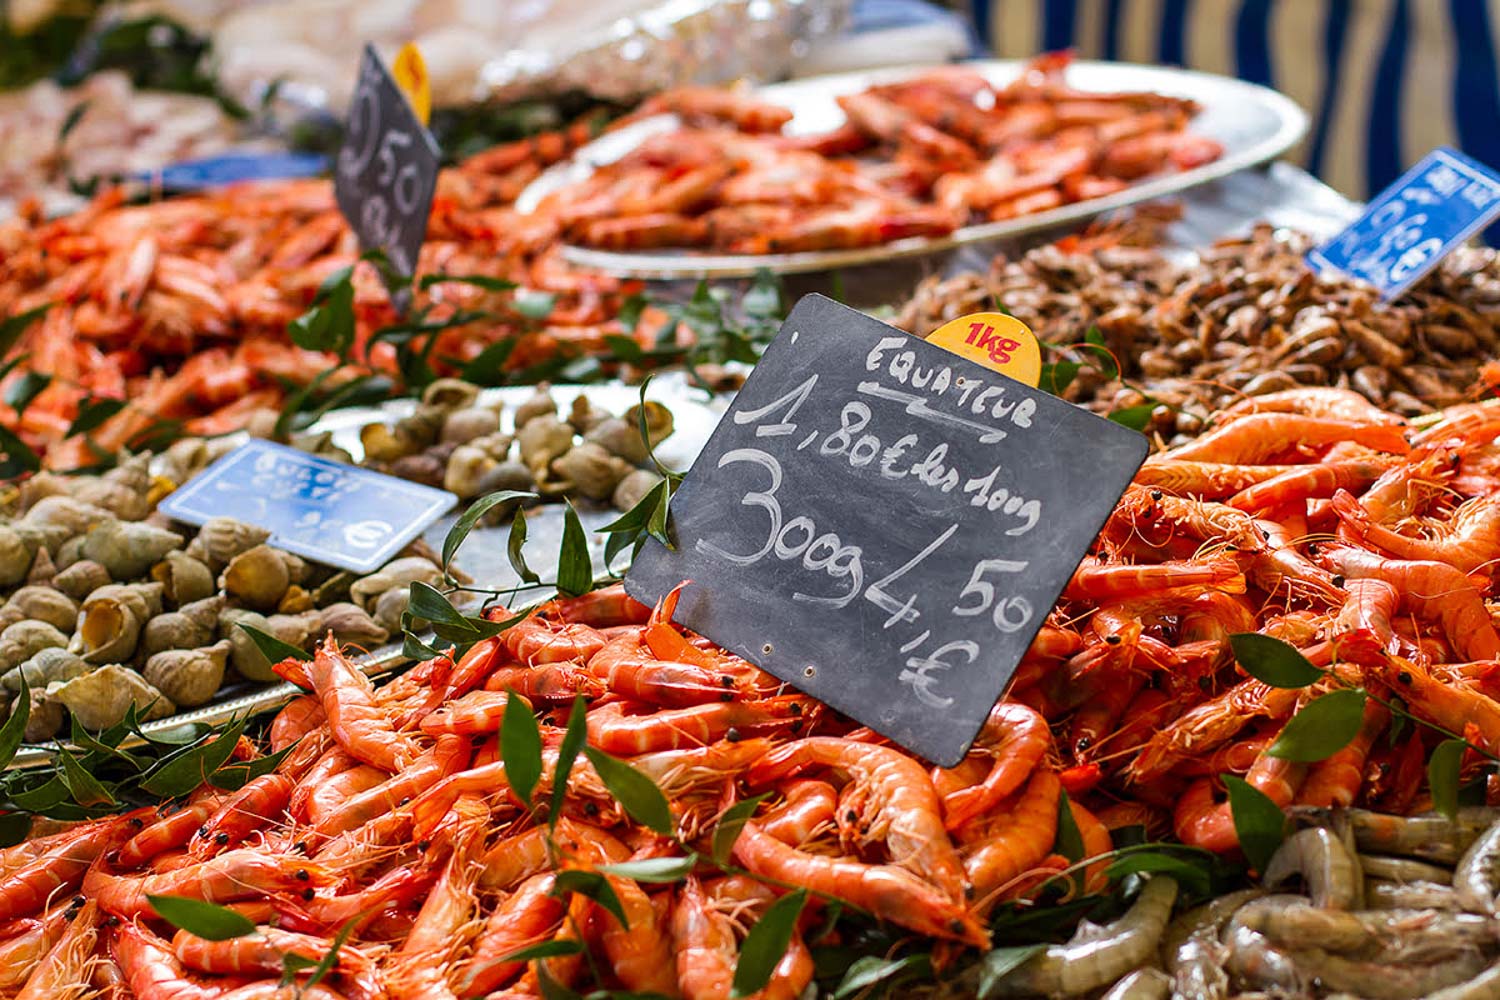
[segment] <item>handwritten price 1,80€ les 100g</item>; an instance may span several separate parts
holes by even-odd
[[[871,404],[857,398],[843,405],[838,429],[826,430],[800,428],[795,417],[818,383],[817,373],[765,406],[734,413],[736,424],[754,424],[757,439],[796,438],[795,452],[813,448],[816,454],[892,481],[913,477],[937,493],[948,494],[959,488],[970,504],[1001,516],[1004,536],[1023,536],[1038,523],[1042,504],[996,485],[1004,470],[999,464],[971,479],[947,463],[948,443],[923,444],[919,434],[907,432],[888,443],[867,430],[873,414]],[[914,557],[888,575],[865,586],[861,546],[846,543],[833,531],[820,531],[812,516],[784,511],[777,494],[784,477],[780,461],[762,448],[742,447],[725,452],[717,467],[744,465],[761,469],[764,488],[745,491],[740,505],[763,510],[767,520],[765,542],[754,552],[734,553],[700,537],[696,550],[745,567],[773,558],[848,584],[846,591],[832,596],[794,592],[791,599],[841,609],[861,596],[889,614],[883,629],[921,621],[915,593],[900,601],[887,589],[943,547],[959,528],[957,521],[948,525]],[[991,417],[1022,429],[1030,428],[1036,404],[1030,399],[1006,400],[1006,387],[953,375],[949,367],[920,368],[905,338],[885,337],[865,357],[865,368],[877,377],[860,382],[857,392],[868,399],[900,404],[907,415],[949,429],[975,434],[982,443],[998,443],[1010,432],[976,418]],[[1004,575],[1027,570],[1026,560],[979,559],[949,612],[959,617],[988,615],[1000,632],[1018,632],[1034,621],[1036,610],[1024,596],[1002,594]],[[911,654],[899,677],[922,702],[943,709],[954,701],[933,691],[941,672],[977,659],[981,648],[971,640],[953,640],[919,655],[932,630],[925,629],[899,648],[903,655]],[[955,397],[958,414],[932,408],[927,397]]]

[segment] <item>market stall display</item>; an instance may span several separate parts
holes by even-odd
[[[1398,299],[1303,263],[1317,235],[1264,225],[1215,243],[1168,244],[1169,206],[1066,234],[1061,227],[1276,156],[1302,133],[1302,113],[1264,88],[1172,70],[1039,59],[851,74],[762,88],[699,86],[697,55],[727,48],[691,26],[754,22],[769,33],[843,5],[673,4],[659,44],[624,23],[607,39],[578,30],[556,47],[606,97],[656,92],[612,127],[608,111],[464,158],[441,173],[414,276],[369,253],[384,225],[365,194],[340,208],[327,180],[277,181],[172,198],[108,190],[71,215],[48,217],[36,169],[134,171],[130,142],[162,109],[105,76],[81,117],[43,84],[27,98],[63,117],[27,131],[13,192],[28,201],[0,233],[0,667],[0,993],[219,1000],[519,997],[1106,997],[1112,1000],[1254,996],[1487,999],[1500,977],[1500,623],[1492,597],[1500,558],[1500,345],[1494,251],[1463,247]],[[1042,341],[1041,389],[1147,435],[1108,428],[1148,459],[1117,501],[1099,461],[1083,470],[1092,504],[1051,504],[1081,547],[1022,623],[1001,618],[984,518],[961,525],[985,551],[961,597],[804,618],[849,651],[840,633],[950,612],[1017,633],[1014,681],[946,756],[847,717],[798,687],[761,670],[794,618],[734,550],[722,570],[674,573],[640,605],[620,583],[642,545],[697,551],[693,524],[740,525],[745,510],[696,508],[691,486],[727,456],[693,462],[787,313],[779,281],[652,287],[634,278],[808,270],[933,252],[1044,227],[1061,240],[931,278],[889,314],[918,337],[973,311],[1008,311]],[[277,549],[267,529],[223,518],[187,529],[156,505],[250,436],[445,489],[464,502],[376,573],[339,572]],[[365,9],[339,44],[424,32],[437,98],[570,79],[560,64],[475,68],[485,11]],[[831,505],[884,506],[823,476],[782,514],[761,492],[782,562],[857,544]],[[843,420],[844,456],[873,475],[928,475],[973,506],[1019,514],[1024,499],[934,468],[951,449],[923,438],[927,469],[894,463],[904,445]],[[248,82],[281,57],[337,91],[327,56],[256,44],[283,28],[237,2],[234,72]],[[365,515],[318,519],[343,499],[309,474],[271,500],[332,536]],[[744,393],[730,411],[740,452],[764,435],[812,448],[798,428]],[[752,637],[685,627],[702,596],[729,593]],[[916,629],[857,681],[932,666]],[[1420,275],[1416,221],[1366,253]],[[892,429],[917,416],[975,430],[975,422],[888,391]],[[152,135],[217,141],[207,116],[173,119]],[[837,323],[787,323],[838,355]],[[1090,465],[1052,422],[1049,460]],[[935,386],[936,374],[891,368],[903,388]],[[918,533],[912,517],[885,517],[876,531]],[[1486,219],[1476,193],[1452,230]],[[879,394],[853,359],[850,393]],[[399,155],[378,193],[401,197]],[[858,413],[859,403],[827,395],[825,412]],[[335,480],[349,470],[291,455]]]

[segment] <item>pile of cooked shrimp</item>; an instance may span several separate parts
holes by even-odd
[[[320,374],[340,364],[335,353],[303,349],[288,342],[288,326],[314,303],[325,280],[358,262],[361,253],[325,179],[265,182],[139,205],[124,204],[119,191],[105,193],[78,212],[49,221],[35,202],[0,227],[0,322],[11,320],[0,345],[0,384],[10,389],[31,375],[51,380],[6,394],[7,401],[27,399],[20,412],[0,402],[0,424],[16,432],[57,470],[87,466],[130,445],[159,421],[177,421],[188,435],[214,435],[242,427],[256,412],[277,412],[292,389],[320,376],[327,391],[363,370],[399,375],[397,343],[404,341],[444,372],[457,371],[499,341],[513,344],[502,361],[506,372],[520,372],[559,358],[610,357],[605,337],[631,334],[614,317],[632,286],[603,274],[573,270],[558,256],[555,220],[515,214],[510,204],[530,180],[593,134],[588,123],[496,147],[440,174],[407,328],[382,339],[373,334],[402,321],[372,264],[360,265],[353,277],[353,367],[329,377]],[[666,317],[653,311],[640,326],[642,339],[656,334]],[[532,292],[520,302],[499,279]],[[439,274],[489,283],[441,282]],[[118,409],[105,420],[101,402]],[[550,295],[544,318],[534,316]]]
[[[964,761],[937,769],[672,622],[675,595],[648,610],[616,587],[548,603],[454,659],[442,655],[376,687],[330,639],[311,660],[283,660],[277,671],[306,690],[269,727],[270,750],[290,750],[273,771],[230,793],[205,785],[182,802],[87,824],[4,852],[4,985],[46,997],[59,981],[117,987],[117,996],[273,997],[285,954],[321,958],[339,929],[351,928],[330,975],[309,997],[530,995],[554,983],[718,1000],[729,995],[745,934],[793,888],[811,893],[762,995],[795,998],[815,977],[810,949],[838,902],[955,953],[992,944],[988,920],[1001,902],[1030,899],[1061,873],[1100,890],[1117,829],[1136,825],[1227,856],[1239,852],[1235,815],[1221,794],[1221,775],[1238,775],[1268,800],[1317,824],[1287,839],[1262,873],[1273,884],[1300,874],[1315,910],[1366,903],[1439,910],[1449,898],[1491,913],[1499,888],[1489,813],[1400,818],[1430,808],[1425,759],[1439,740],[1461,735],[1475,750],[1467,774],[1500,747],[1500,709],[1491,688],[1500,642],[1484,598],[1500,543],[1500,408],[1471,403],[1417,429],[1350,392],[1301,389],[1232,406],[1198,441],[1150,458],[1110,519]],[[1034,955],[999,982],[1006,993],[1077,994],[1103,987],[1152,960],[1178,895],[1173,879],[1154,876],[1119,921]],[[1334,984],[1321,970],[1374,949],[1405,923],[1365,912],[1311,915],[1262,900],[1252,912],[1222,906],[1183,937],[1209,949],[1233,946],[1247,967],[1274,957],[1283,919],[1343,921],[1342,937],[1291,942],[1296,973]],[[1273,754],[1275,736],[1322,694],[1342,684],[1368,692],[1359,732],[1323,761],[1302,762]],[[1274,636],[1325,672],[1301,689],[1270,687],[1236,663],[1231,635]],[[159,921],[152,895],[213,901],[255,921],[259,933],[214,942]],[[534,780],[506,766],[523,759],[508,716],[536,721],[540,763]],[[659,788],[671,817],[648,817],[639,778]],[[1466,978],[1492,950],[1493,929],[1463,960]],[[577,704],[588,743],[584,757],[566,735]],[[1235,973],[1244,987],[1280,986],[1265,970]],[[1470,922],[1438,914],[1423,919],[1466,936]],[[1144,973],[1129,984],[1156,990],[1161,982]],[[1453,876],[1418,859],[1458,864]]]
[[[734,253],[761,254],[865,247],[912,236],[941,236],[972,223],[1006,220],[1117,193],[1141,178],[1168,170],[1188,170],[1216,160],[1224,152],[1221,143],[1186,129],[1198,108],[1194,101],[1148,92],[1096,92],[1075,89],[1064,79],[1070,53],[1040,55],[1014,82],[999,88],[971,67],[949,67],[837,97],[847,121],[830,132],[808,135],[782,134],[793,113],[742,91],[686,87],[652,98],[633,117],[670,111],[685,122],[678,130],[652,135],[629,154],[543,199],[538,211],[560,218],[568,241],[615,251],[699,246]]]

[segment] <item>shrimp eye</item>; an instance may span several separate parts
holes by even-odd
[[[112,927],[117,926],[120,922],[119,918],[114,915],[109,915],[104,922],[106,926]]]
[[[81,895],[76,895],[70,900],[71,905],[81,907],[86,903],[86,897],[80,894]]]
[[[482,746],[488,737],[484,734],[475,734],[471,739],[471,745],[475,747]]]
[[[411,801],[410,797],[404,797],[398,804],[399,806],[403,806],[407,805]]]
[[[313,889],[309,887],[303,890],[302,897],[305,901],[312,901],[316,895]]]
[[[732,688],[734,685],[734,678],[729,675],[723,675],[720,679],[721,686],[728,688]]]
[[[730,691],[724,691],[720,696],[720,700],[723,702],[729,702],[734,700],[734,694]]]
[[[140,829],[144,827],[144,821],[138,817],[130,817],[129,822],[133,828]]]
[[[739,731],[736,727],[730,727],[727,731],[725,737],[729,742],[736,742],[741,741],[742,737]]]
[[[228,833],[224,832],[220,832],[214,838],[216,843],[221,846],[227,845],[230,839]]]
[[[846,812],[846,822],[853,823],[858,820],[858,815],[856,811],[851,809]]]
[[[594,802],[590,801],[585,803],[584,810],[585,814],[589,816],[597,816],[599,813],[599,806]]]
[[[300,881],[309,881],[311,876],[309,872],[305,869],[298,869],[295,873],[295,878]]]
[[[1151,490],[1149,495],[1153,501],[1159,501],[1163,499],[1163,492],[1158,489]]]
[[[1335,587],[1344,587],[1345,583],[1345,577],[1340,574],[1332,577],[1332,582]]]
[[[963,921],[956,919],[951,919],[949,922],[950,930],[954,933],[961,933],[964,929]]]
[[[1200,676],[1198,679],[1198,685],[1202,691],[1208,691],[1211,686],[1211,680],[1206,676]]]
[[[417,845],[419,851],[425,852],[430,849],[432,845],[430,840],[422,840]]]
[[[110,850],[105,856],[105,862],[113,866],[119,862],[119,852],[116,850]]]
[[[1078,739],[1075,743],[1075,749],[1080,751],[1087,750],[1092,744],[1092,737],[1085,736]]]
[[[803,707],[801,703],[795,702],[790,707],[791,714],[795,716],[800,716],[803,711]]]
[[[1120,635],[1110,635],[1104,638],[1107,645],[1118,645],[1122,641]]]
[[[1408,671],[1401,671],[1398,675],[1398,680],[1400,683],[1410,685],[1413,681],[1413,677]]]
[[[803,726],[803,719],[796,719],[791,723],[790,730],[794,733],[800,732]]]

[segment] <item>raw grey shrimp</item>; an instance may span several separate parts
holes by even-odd
[[[1429,994],[1426,1000],[1495,1000],[1500,997],[1500,963],[1497,963],[1467,982],[1437,990]]]
[[[1417,1000],[1439,990],[1469,981],[1485,968],[1485,961],[1477,949],[1463,950],[1440,962],[1428,964],[1398,964],[1380,960],[1360,961],[1314,948],[1301,948],[1291,953],[1297,965],[1326,989],[1349,992],[1372,1000]]]
[[[1296,873],[1301,875],[1315,906],[1343,910],[1358,909],[1362,899],[1363,878],[1356,859],[1333,832],[1323,827],[1308,827],[1285,839],[1267,864],[1262,881],[1268,887],[1274,888]]]
[[[1124,976],[1102,995],[1101,1000],[1166,1000],[1173,991],[1173,980],[1158,969],[1144,968]]]
[[[1429,813],[1405,817],[1382,814],[1360,809],[1348,810],[1346,814],[1351,822],[1357,846],[1361,852],[1373,852],[1418,858],[1446,864],[1455,864],[1466,849],[1486,830],[1500,820],[1500,810],[1492,807],[1465,807],[1451,820],[1437,813]]]
[[[1453,873],[1449,868],[1410,859],[1361,854],[1356,858],[1367,879],[1376,879],[1404,883],[1426,882],[1441,885],[1452,885]]]
[[[1428,882],[1399,883],[1367,878],[1365,886],[1365,905],[1372,910],[1395,910],[1418,909],[1458,912],[1463,908],[1452,885]]]
[[[1177,883],[1168,877],[1156,876],[1147,881],[1128,911],[1116,921],[1102,927],[1083,926],[1070,943],[1050,946],[1002,978],[997,985],[998,996],[1038,995],[1071,996],[1089,992],[1112,983],[1122,975],[1148,962],[1156,952],[1178,893]]]
[[[1461,856],[1454,870],[1452,884],[1459,900],[1464,907],[1474,912],[1495,915],[1500,895],[1500,822],[1480,835]]]

